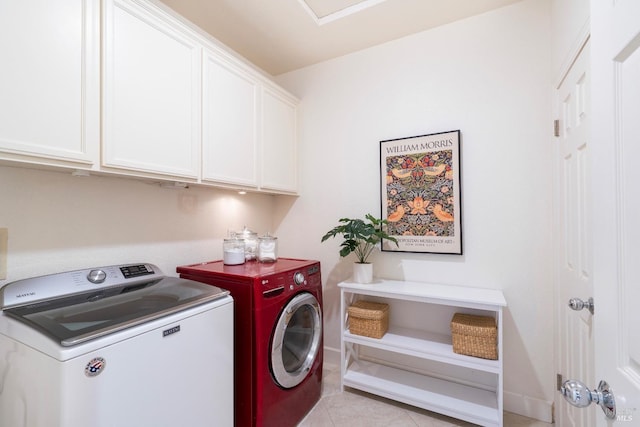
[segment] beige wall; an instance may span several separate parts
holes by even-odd
[[[175,275],[175,266],[222,258],[222,240],[229,230],[241,229],[245,224],[262,234],[273,229],[274,196],[249,194],[241,196],[234,192],[193,187],[179,190],[161,188],[158,184],[130,179],[94,176],[86,177],[74,177],[69,173],[51,172],[0,166],[0,227],[8,227],[9,240],[7,281],[0,280],[0,286],[12,280],[69,270],[121,263],[138,262],[156,263],[167,275]]]
[[[241,228],[245,224],[259,232],[275,231],[280,243],[280,255],[321,260],[324,285],[325,343],[328,356],[335,356],[339,346],[337,283],[349,276],[351,260],[338,259],[338,241],[320,244],[320,238],[340,217],[379,213],[379,140],[461,129],[464,252],[463,256],[398,253],[375,253],[376,274],[391,278],[503,289],[508,302],[505,323],[505,409],[542,419],[550,419],[554,389],[552,315],[553,311],[551,209],[551,88],[554,78],[551,54],[551,0],[526,0],[511,6],[281,76],[278,81],[300,97],[300,197],[253,195],[239,196],[234,192],[193,187],[187,190],[167,190],[143,181],[102,177],[75,178],[69,174],[0,166],[0,226],[9,228],[8,281],[26,277],[103,264],[144,261],[158,264],[167,274],[175,274],[175,266],[221,258],[221,240],[229,229]]]
[[[502,289],[509,304],[505,318],[505,409],[550,421],[554,387],[553,357],[552,210],[551,149],[551,64],[550,53],[551,1],[527,0],[501,9],[280,76],[278,81],[301,98],[301,197],[291,204],[278,231],[286,251],[321,259],[325,299],[325,343],[328,355],[335,355],[339,349],[338,282],[349,277],[352,259],[338,259],[338,240],[320,244],[320,237],[344,216],[362,216],[368,212],[380,214],[379,173],[379,141],[457,129],[461,129],[462,184],[464,256],[403,253],[376,253],[375,274],[390,278]]]

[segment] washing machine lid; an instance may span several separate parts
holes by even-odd
[[[79,287],[86,290],[73,293],[67,293],[44,299],[39,299],[29,304],[15,305],[4,308],[3,314],[16,319],[50,337],[64,346],[71,346],[187,309],[194,306],[225,297],[229,292],[220,288],[185,279],[162,276],[156,266],[150,266],[153,272],[138,275],[121,281],[121,277],[87,290],[81,282]],[[37,285],[16,282],[22,293],[30,293],[39,294],[38,289],[46,286],[48,275],[37,278]],[[51,276],[52,284],[60,283],[61,275],[66,275],[68,280],[84,276],[90,281],[90,272],[94,272],[98,269],[90,269],[86,275],[75,272],[63,273]],[[20,290],[10,288],[2,290],[6,294],[19,295]],[[113,267],[107,267],[98,271],[109,271]],[[30,292],[23,289],[35,289]],[[75,282],[76,292],[78,286]]]

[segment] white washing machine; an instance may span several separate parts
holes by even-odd
[[[149,264],[131,264],[81,270],[22,280],[5,285],[0,292],[0,426],[23,427],[117,427],[233,426],[233,301],[228,291],[189,280],[164,276],[156,266]]]

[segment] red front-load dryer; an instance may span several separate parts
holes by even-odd
[[[177,271],[182,277],[210,284],[229,290],[234,300],[234,385],[235,425],[240,427],[251,426],[272,426],[281,427],[296,426],[320,399],[321,389],[323,353],[322,324],[322,287],[319,261],[279,258],[275,263],[264,263],[251,261],[241,265],[225,265],[220,261],[178,267]]]

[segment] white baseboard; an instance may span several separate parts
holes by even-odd
[[[511,392],[504,391],[503,398],[503,406],[505,411],[513,413],[549,423],[553,423],[553,402],[543,400]]]
[[[334,365],[338,367],[340,366],[340,349],[331,348],[325,346],[324,348],[323,359],[323,363],[325,364],[329,364]]]
[[[534,419],[549,423],[553,423],[553,402],[546,401],[512,392],[504,391],[503,400],[503,406],[505,411],[513,413]],[[335,348],[324,347],[324,363],[340,367],[340,350]]]

